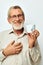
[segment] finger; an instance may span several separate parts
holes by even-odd
[[[41,34],[38,32],[37,33],[35,32],[36,37],[37,37]]]
[[[16,43],[12,45],[15,46],[15,47],[21,45],[21,43]]]
[[[17,54],[19,54],[18,50],[16,53]]]
[[[21,51],[22,49],[23,48],[19,48],[18,50],[17,48],[17,51]]]
[[[13,45],[15,41],[11,41],[13,42],[10,42],[8,46],[11,45]]]
[[[14,41],[12,41],[11,44],[12,45],[16,42]]]
[[[36,35],[32,33],[29,33],[28,36],[30,40],[30,38],[34,40],[36,39]]]
[[[38,33],[39,31],[38,30],[34,30],[33,33]]]
[[[28,36],[29,40],[30,38],[33,39],[34,39],[34,34],[30,33]]]
[[[38,30],[34,30],[33,33],[38,37],[40,33],[39,32]]]
[[[37,38],[36,35],[32,33],[31,36],[31,38],[35,40]]]
[[[16,54],[19,54],[20,53],[22,49],[17,49]]]
[[[23,47],[22,43],[21,45],[14,47],[17,49],[19,49]]]
[[[32,33],[28,36],[30,36],[30,38],[34,38],[36,36]]]
[[[30,38],[31,37],[31,33],[29,33],[26,35]]]
[[[36,36],[37,39],[38,35],[37,33],[36,33],[33,34]]]

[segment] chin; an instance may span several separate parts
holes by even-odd
[[[22,29],[24,24],[22,22],[19,26],[12,24],[13,29],[18,30]]]
[[[22,29],[24,27],[22,26],[23,27],[18,26],[20,27],[14,26],[13,25],[13,29],[18,30]]]

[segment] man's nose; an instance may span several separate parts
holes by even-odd
[[[19,19],[18,15],[16,18],[17,22]]]

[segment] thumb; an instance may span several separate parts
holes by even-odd
[[[15,41],[13,41],[9,44],[13,45]]]
[[[27,34],[29,39],[31,37],[31,33],[30,33]]]

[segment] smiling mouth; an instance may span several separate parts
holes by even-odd
[[[13,24],[18,25],[19,25],[23,22],[16,22]]]
[[[14,25],[19,26],[20,26],[20,23],[17,23]]]

